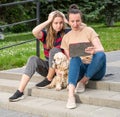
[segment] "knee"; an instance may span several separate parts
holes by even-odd
[[[59,48],[54,47],[54,49],[53,47],[50,51],[50,54],[54,54],[58,52],[61,52],[61,49]]]
[[[37,62],[39,59],[39,57],[35,56],[31,56],[28,60],[28,62],[33,63],[37,63]]]
[[[106,56],[104,52],[98,52],[94,55],[99,59],[102,60],[106,60]]]

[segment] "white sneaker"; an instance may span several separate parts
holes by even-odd
[[[85,86],[82,82],[78,82],[76,88],[75,89],[75,93],[81,93],[85,91]]]
[[[66,105],[67,108],[72,109],[76,108],[76,104],[75,97],[71,97],[67,99],[69,100],[68,101]]]

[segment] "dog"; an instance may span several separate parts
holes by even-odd
[[[53,79],[52,81],[48,86],[48,88],[54,88],[55,86],[55,89],[59,91],[60,90],[67,87],[68,81],[68,71],[69,63],[66,56],[61,52],[59,52],[55,54],[53,60],[54,58],[52,67],[55,69],[56,75]]]

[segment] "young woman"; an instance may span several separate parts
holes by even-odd
[[[103,77],[105,73],[106,69],[106,57],[104,51],[104,49],[100,41],[98,34],[90,27],[89,27],[83,23],[82,22],[82,15],[80,10],[79,10],[77,5],[74,4],[70,6],[68,14],[68,22],[72,30],[66,34],[63,38],[61,45],[61,48],[63,48],[66,54],[70,60],[69,70],[68,79],[68,101],[66,107],[69,108],[75,108],[76,106],[75,96],[74,93],[84,92],[85,90],[85,84],[87,84],[89,80],[101,80]],[[82,42],[87,42],[92,44],[92,46],[86,48],[85,51],[86,53],[90,54],[89,56],[85,56],[79,57],[80,56],[74,57],[69,57],[69,45],[71,44],[80,43],[84,43]]]
[[[40,88],[44,88],[45,87],[49,84],[50,84],[52,79],[55,74],[55,70],[52,67],[52,61],[54,54],[62,50],[60,48],[62,38],[64,34],[68,32],[69,30],[70,29],[65,29],[65,23],[68,21],[65,18],[64,14],[59,11],[54,11],[50,13],[47,20],[44,22],[35,27],[32,32],[35,37],[43,43],[44,53],[46,60],[42,60],[42,59],[36,56],[33,56],[29,58],[23,75],[18,89],[9,99],[9,101],[17,101],[24,98],[24,94],[23,93],[26,86],[31,78],[35,72],[37,72],[41,75],[45,77],[46,77],[43,81],[37,84],[36,83],[36,87]],[[47,28],[47,30],[42,30],[45,28]]]

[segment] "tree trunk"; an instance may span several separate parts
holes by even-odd
[[[112,16],[107,16],[106,21],[106,25],[110,27],[114,26],[114,17]]]

